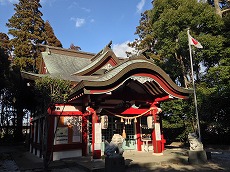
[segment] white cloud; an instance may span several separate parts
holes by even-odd
[[[135,52],[134,48],[132,48],[127,45],[130,41],[126,41],[120,44],[114,44],[112,47],[113,50],[116,56],[121,57],[125,57],[123,58],[127,57],[126,52],[130,52],[134,54],[136,54],[136,50]]]
[[[96,21],[93,19],[91,19],[90,22],[93,23]]]
[[[76,18],[72,17],[71,20],[75,21],[75,26],[78,28],[85,24],[86,20],[85,22],[85,19],[81,18]]]
[[[136,8],[137,6],[137,12],[140,13],[141,13],[146,1],[147,0],[142,0],[137,4]]]
[[[78,7],[79,6],[77,2],[73,2],[69,7],[68,5],[68,9],[74,8],[76,5]]]
[[[91,12],[91,10],[87,8],[83,7],[81,9],[87,12]]]
[[[90,11],[92,10],[88,8],[82,7],[76,2],[72,2],[72,3],[68,8],[68,9],[77,8],[82,10],[88,13],[92,12]]]

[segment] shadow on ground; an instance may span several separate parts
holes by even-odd
[[[194,165],[189,164],[188,160],[183,157],[188,157],[187,152],[171,152],[176,155],[175,158],[169,159],[167,161],[163,161],[159,163],[147,162],[149,163],[133,163],[133,159],[126,159],[126,172],[150,172],[154,171],[159,172],[171,172],[182,171],[186,172],[189,171],[193,172],[194,171],[209,172],[214,171],[212,172],[221,171],[226,171],[230,172],[230,153],[229,151],[219,152],[211,152],[211,159],[209,159],[207,163],[201,164],[192,164]]]
[[[159,157],[153,156],[151,152],[147,153],[141,153],[131,152],[125,159],[126,168],[126,172],[150,172],[154,171],[159,172],[191,171],[203,171],[201,172],[210,171],[230,171],[230,150],[210,149],[209,150],[211,153],[211,159],[207,163],[203,164],[192,165],[188,163],[188,149],[176,149],[167,148],[164,155]],[[43,168],[42,160],[30,153],[23,146],[19,145],[20,146],[0,146],[0,172],[37,172],[44,171]],[[90,157],[81,157],[65,160],[56,161],[50,165],[48,171],[51,172],[86,172],[88,171],[101,172],[105,171],[103,161],[97,162],[92,162]],[[82,166],[87,167],[91,168],[82,168]],[[157,158],[161,160],[153,159]],[[121,172],[118,169],[117,172]]]

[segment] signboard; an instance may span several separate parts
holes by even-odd
[[[161,139],[161,134],[160,127],[160,123],[155,123],[155,133],[156,141],[160,141]]]
[[[81,142],[81,127],[77,126],[74,126],[72,127],[73,131],[73,138],[72,142]]]
[[[68,144],[68,127],[58,127],[56,133],[55,141],[55,145],[58,144]]]

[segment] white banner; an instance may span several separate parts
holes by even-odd
[[[101,123],[95,123],[95,131],[94,129],[95,136],[94,134],[95,137],[94,150],[101,150],[101,144],[102,140],[101,131]]]
[[[94,130],[95,136],[95,143],[101,143],[102,142],[101,129],[101,123],[95,123],[95,132]]]
[[[161,134],[160,127],[160,123],[155,123],[155,136],[157,141],[160,141],[161,139]]]

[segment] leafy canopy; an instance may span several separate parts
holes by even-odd
[[[34,60],[36,57],[36,44],[40,44],[44,42],[45,38],[44,31],[44,22],[42,18],[42,14],[39,10],[40,7],[41,9],[40,1],[38,0],[19,0],[19,4],[14,4],[15,8],[14,7],[15,12],[13,16],[9,19],[7,24],[6,24],[9,29],[9,34],[13,36],[14,37],[10,40],[10,44],[13,48],[14,55],[19,58],[23,57],[26,58],[30,58]]]
[[[71,86],[71,82],[66,80],[63,80],[58,78],[42,77],[44,78],[37,79],[35,82],[35,87],[37,91],[38,97],[38,98],[40,97],[43,101],[47,102],[45,104],[49,105],[51,103],[62,103],[66,102],[67,99],[70,92]]]
[[[203,50],[194,49],[194,63],[196,68],[196,72],[200,71],[199,64],[202,63],[207,67],[215,65],[218,61],[223,50],[222,46],[224,39],[221,35],[217,35],[220,33],[223,26],[223,22],[220,17],[216,15],[213,8],[209,5],[205,3],[199,3],[195,0],[177,0],[173,1],[167,0],[155,0],[153,3],[153,8],[145,12],[140,20],[140,24],[137,28],[136,33],[139,37],[139,39],[131,45],[137,49],[140,50],[146,47],[150,48],[150,55],[157,65],[163,68],[170,76],[174,81],[178,81],[183,86],[187,86],[186,81],[189,82],[190,68],[190,63],[188,47],[187,29],[190,28],[191,35],[201,42],[204,47]]]

